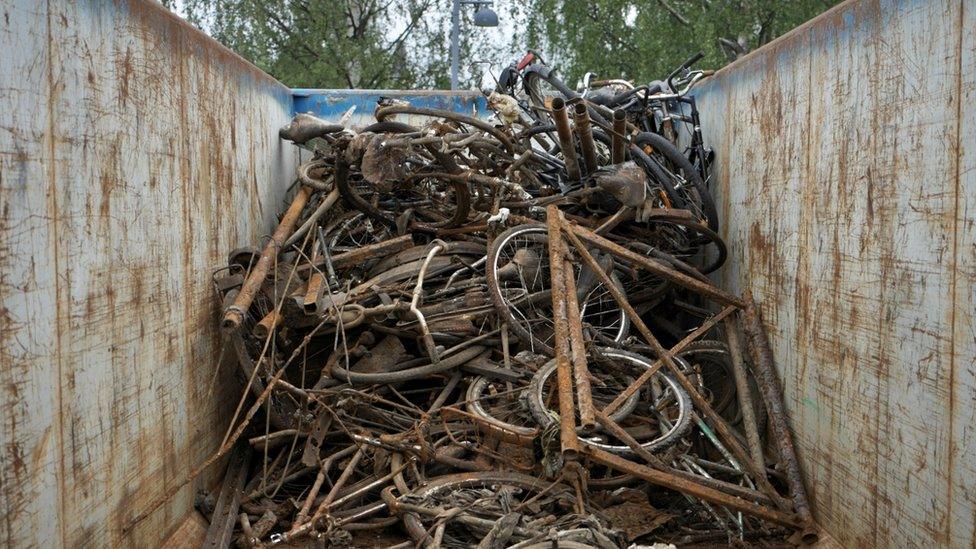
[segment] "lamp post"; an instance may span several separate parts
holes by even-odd
[[[451,56],[451,89],[455,91],[458,87],[459,57],[459,36],[460,16],[461,4],[479,6],[474,15],[474,25],[481,27],[498,27],[498,15],[489,7],[493,2],[490,0],[452,0],[452,22],[450,38]]]

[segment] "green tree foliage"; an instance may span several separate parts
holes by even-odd
[[[184,0],[166,0],[171,8],[176,7],[193,23],[205,29],[218,40],[290,86],[330,88],[403,88],[444,86],[449,81],[446,71],[429,71],[427,67],[444,65],[447,52],[440,43],[445,31],[442,20],[425,15],[445,9],[446,0]]]
[[[473,87],[480,83],[485,61],[492,61],[495,73],[529,48],[539,49],[571,86],[588,70],[604,77],[622,77],[642,82],[662,78],[691,54],[701,50],[707,55],[698,67],[717,68],[782,34],[832,6],[839,0],[495,0],[493,8],[500,14],[501,26],[497,29],[477,29],[470,24],[471,7],[462,9],[462,86]],[[214,37],[277,78],[293,87],[349,88],[445,88],[449,86],[449,37],[451,0],[163,0]]]
[[[570,83],[588,71],[593,71],[604,77],[622,77],[643,82],[663,78],[683,61],[698,51],[705,52],[705,58],[697,67],[717,68],[784,33],[836,4],[838,0],[564,0],[534,0],[536,16],[530,22],[528,40],[546,44],[551,60]]]

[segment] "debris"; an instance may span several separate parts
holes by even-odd
[[[645,501],[625,501],[602,510],[613,529],[621,531],[624,537],[628,542],[651,533],[672,519],[671,515],[659,511]]]
[[[692,160],[674,144],[683,96],[698,77],[693,71],[671,77],[667,93],[613,80],[591,96],[569,92],[548,68],[530,60],[511,69],[526,90],[500,89],[490,97],[501,124],[448,111],[385,102],[376,110],[376,123],[359,129],[333,125],[302,113],[281,134],[311,150],[312,158],[299,169],[301,184],[265,248],[237,249],[213,279],[225,306],[222,324],[240,367],[234,378],[245,386],[221,452],[235,445],[251,459],[238,456],[224,486],[241,485],[240,509],[222,493],[212,529],[244,546],[318,542],[333,545],[368,539],[400,540],[400,546],[451,547],[647,546],[763,540],[780,544],[816,538],[757,306],[714,285],[705,274],[720,268],[727,255],[707,186],[707,155],[695,139]],[[564,92],[544,97],[541,81]],[[411,125],[390,119],[397,114],[410,114]],[[777,441],[763,439],[770,428]]]
[[[292,141],[298,144],[304,144],[315,138],[320,138],[331,133],[341,132],[345,127],[340,124],[332,124],[308,114],[297,114],[289,124],[280,129],[279,136],[283,139]]]
[[[518,104],[517,100],[512,96],[495,92],[491,92],[488,98],[488,107],[498,113],[499,119],[506,124],[512,124],[520,119],[522,111]]]

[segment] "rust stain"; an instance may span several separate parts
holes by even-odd
[[[40,470],[43,462],[47,457],[47,450],[51,439],[52,429],[49,425],[45,430],[32,454],[31,467],[32,473]]]
[[[118,77],[119,89],[119,101],[120,107],[124,109],[128,101],[130,81],[133,73],[132,58],[132,51],[130,47],[126,45],[125,53],[121,56],[121,60],[116,58],[116,73],[120,76]]]
[[[99,218],[106,222],[110,216],[111,202],[111,194],[116,182],[114,174],[107,171],[103,171],[100,180],[100,186],[101,198],[99,208]]]
[[[211,59],[220,65],[232,70],[228,73],[236,77],[246,77],[258,84],[270,84],[277,87],[283,87],[278,81],[231,50],[220,44],[193,26],[158,3],[138,0],[119,0],[124,6],[123,10],[133,23],[145,29],[149,29],[148,36],[158,39],[159,33],[172,34],[179,34],[189,48],[184,49],[181,47],[178,51],[184,55],[198,56],[208,61]],[[176,42],[165,40],[153,45],[161,47],[172,47]]]
[[[957,149],[938,145],[958,140],[961,90],[951,66],[965,67],[958,58],[962,40],[960,6],[870,1],[845,3],[771,45],[722,70],[701,94],[702,105],[724,105],[720,121],[704,119],[703,127],[718,123],[715,147],[721,152],[716,171],[729,246],[746,248],[750,260],[740,266],[733,283],[776,298],[769,305],[790,337],[776,344],[788,380],[804,464],[810,474],[812,499],[824,524],[846,545],[862,546],[967,544],[973,532],[973,494],[959,480],[972,473],[958,465],[959,431],[952,422],[972,421],[951,399],[970,390],[973,373],[960,374],[951,364],[960,344],[953,317],[961,316],[956,287],[961,259],[955,245],[964,216],[960,217]],[[924,115],[912,113],[906,106],[924,98],[939,98]],[[945,63],[948,78],[932,79]],[[966,332],[966,348],[976,345],[976,339]],[[756,151],[736,152],[749,145]]]
[[[4,13],[20,33],[34,32],[43,48],[38,59],[3,56],[2,68],[18,67],[26,87],[43,95],[45,117],[1,115],[0,210],[0,382],[4,468],[0,488],[6,511],[0,523],[0,543],[23,541],[23,532],[31,532],[41,544],[156,545],[163,533],[192,506],[192,488],[187,488],[137,529],[125,530],[126,521],[185,475],[218,441],[211,422],[218,404],[199,388],[208,378],[219,345],[212,323],[215,308],[206,267],[214,262],[214,250],[232,247],[238,229],[258,235],[267,228],[225,213],[276,198],[282,193],[266,176],[293,170],[290,159],[277,156],[267,128],[285,122],[289,114],[283,87],[150,2],[99,3],[41,3],[36,11]],[[254,136],[253,153],[243,154],[236,150],[245,135]],[[196,155],[202,139],[211,141],[206,155]],[[25,14],[37,17],[36,26],[22,27]],[[9,44],[10,35],[0,35],[0,45]],[[27,186],[40,176],[45,186]]]

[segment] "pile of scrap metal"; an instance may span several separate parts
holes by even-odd
[[[817,539],[766,337],[754,302],[717,288],[705,275],[719,268],[727,256],[701,176],[666,138],[640,130],[622,108],[613,113],[581,96],[557,97],[531,107],[533,117],[485,120],[452,112],[395,104],[378,107],[375,124],[355,130],[299,114],[281,135],[313,152],[300,169],[290,203],[263,249],[236,249],[213,279],[225,305],[222,320],[245,389],[219,455],[233,455],[219,498],[209,508],[212,537],[246,546],[317,543],[332,545],[422,547],[618,547],[649,544],[800,543]]]

